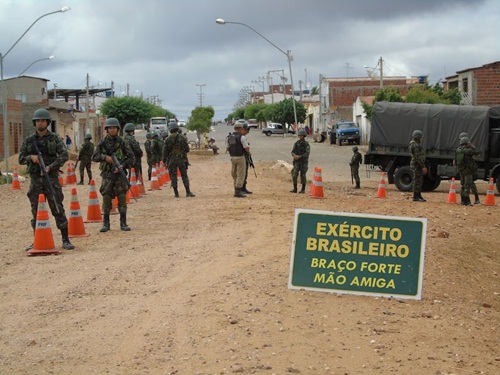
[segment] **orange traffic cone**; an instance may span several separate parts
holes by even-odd
[[[450,188],[448,196],[447,203],[457,203],[456,190],[455,178],[452,178],[450,186]]]
[[[149,190],[159,190],[161,189],[158,181],[157,172],[155,167],[153,167],[151,181]]]
[[[166,179],[165,183],[167,183],[171,182],[170,174],[168,168],[168,166],[166,166],[165,181]]]
[[[382,172],[380,181],[379,183],[377,192],[376,197],[379,198],[386,198],[386,187],[385,176],[385,172]]]
[[[87,234],[85,231],[83,219],[77,194],[77,188],[72,188],[71,194],[70,213],[68,221],[68,235],[70,238],[81,237],[87,237],[91,234]]]
[[[90,189],[89,193],[87,213],[87,217],[84,223],[89,223],[102,222],[102,216],[97,193],[95,186],[95,181],[92,179],[90,182]]]
[[[59,171],[59,182],[62,188],[64,185],[63,172],[61,171]]]
[[[314,177],[312,178],[316,180],[315,181],[314,191],[310,198],[321,198],[321,199],[325,198],[324,196],[324,192],[322,178],[321,172],[322,174],[322,169],[318,167]]]
[[[49,214],[48,214],[46,201],[44,194],[39,194],[38,205],[33,245],[32,249],[27,252],[27,256],[38,255],[44,255],[61,254],[60,250],[55,248],[52,232],[50,225]]]
[[[14,166],[13,177],[11,187],[12,190],[19,190],[21,189],[18,175],[17,168],[18,167]]]
[[[310,186],[310,190],[309,195],[311,198],[314,194],[316,186],[317,175],[318,171],[318,167],[315,167],[313,175]]]
[[[141,180],[142,179],[138,179],[137,181],[138,191],[139,189],[139,194],[142,196],[146,195],[145,189],[143,184]]]
[[[492,178],[489,179],[487,194],[484,202],[484,205],[493,206],[495,205],[495,201],[494,184],[494,179]]]
[[[65,184],[68,185],[76,184],[76,176],[73,167],[73,165],[70,161],[68,164],[66,178]]]
[[[137,180],[135,170],[134,168],[131,168],[131,173],[130,182],[131,186],[129,190],[130,191],[131,191],[133,197],[137,198],[136,199],[140,198],[140,194],[139,189],[137,184]]]

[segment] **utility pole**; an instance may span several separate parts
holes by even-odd
[[[381,56],[379,61],[380,69],[380,89],[383,89],[383,60]]]
[[[86,111],[86,128],[89,128],[90,126],[90,122],[89,105],[89,75],[87,72],[86,83],[86,105],[85,103]],[[95,134],[96,133],[92,134],[95,135]]]
[[[203,107],[203,87],[207,85],[205,84],[197,84],[195,85],[200,87],[199,99],[200,103],[200,107]]]

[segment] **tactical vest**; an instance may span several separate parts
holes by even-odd
[[[46,135],[42,137],[38,137],[36,133],[32,135],[26,140],[27,144],[28,155],[33,155],[37,154],[36,150],[32,142],[36,142],[39,150],[42,155],[45,165],[48,166],[52,164],[57,158],[57,141],[58,137],[57,134],[48,131]],[[31,174],[39,174],[41,170],[40,168],[40,164],[36,164],[30,161],[29,160],[27,168],[27,172]]]
[[[102,150],[106,155],[110,155],[112,151],[120,164],[125,160],[125,154],[123,149],[124,145],[124,141],[122,137],[119,136],[115,137],[106,136],[102,142],[100,146]],[[114,169],[114,165],[106,162],[105,160],[100,163],[100,171],[110,171]]]
[[[228,135],[227,141],[228,143],[228,147],[230,156],[243,156],[245,152],[245,151],[241,142],[241,140],[242,134],[235,132],[230,135]]]

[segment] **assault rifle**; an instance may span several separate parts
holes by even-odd
[[[248,162],[249,166],[253,168],[254,174],[257,179],[257,176],[254,163],[251,155],[247,154],[245,154],[245,156]]]
[[[76,172],[78,164],[80,161],[78,158],[77,160],[74,167],[75,172]]]
[[[51,197],[47,197],[52,199],[57,213],[59,214],[60,213],[59,209],[55,195],[55,191],[49,176],[47,172],[45,163],[44,162],[42,154],[37,144],[36,139],[33,139],[33,145],[37,154],[41,171],[41,176],[44,176],[49,190],[50,196]]]
[[[130,191],[132,196],[137,203],[137,198],[136,198],[132,189],[131,188],[131,184],[119,162],[115,154],[107,148],[104,140],[103,140],[100,145],[105,150],[107,155],[108,155],[112,158],[113,166],[119,171],[121,176],[125,182],[127,186],[127,190]]]

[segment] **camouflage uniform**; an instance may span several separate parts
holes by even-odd
[[[356,183],[356,189],[360,188],[359,167],[362,161],[362,157],[358,150],[359,149],[355,146],[354,145],[353,150],[354,153],[349,164],[351,168],[351,174],[354,179]]]
[[[84,174],[85,168],[89,179],[89,184],[92,177],[92,172],[91,168],[92,156],[94,152],[94,144],[92,143],[90,138],[86,138],[79,152],[78,159],[80,162],[79,168],[80,178],[80,185],[83,185],[84,179]]]
[[[125,134],[124,138],[128,143],[134,155],[135,161],[133,166],[132,166],[135,170],[136,176],[138,176],[142,175],[142,164],[141,159],[143,155],[143,152],[138,141],[136,140],[134,135],[129,133]]]
[[[188,164],[187,155],[190,149],[187,141],[185,137],[177,132],[174,127],[172,127],[171,134],[166,140],[163,148],[162,157],[163,162],[168,166],[168,169],[171,180],[171,186],[174,190],[175,197],[179,197],[177,175],[177,169],[179,169],[186,192],[186,197],[192,197],[196,196],[190,191],[190,185],[187,173]]]
[[[106,162],[106,156],[110,156],[113,153],[124,170],[131,168],[134,164],[134,154],[128,143],[120,136],[113,137],[108,134],[96,148],[92,160],[95,162],[100,162],[100,167],[102,179],[102,183],[100,188],[100,192],[103,197],[103,203],[102,207],[103,213],[104,225],[101,231],[104,232],[109,230],[109,217],[112,206],[112,199],[118,196],[118,210],[120,214],[120,224],[123,231],[126,226],[126,214],[127,210],[126,195],[129,187],[128,183],[116,169],[114,165]],[[108,230],[103,230],[105,226]]]
[[[27,165],[27,171],[30,175],[30,186],[27,195],[30,201],[32,214],[31,225],[35,231],[39,195],[44,194],[49,205],[51,212],[55,219],[57,228],[61,231],[63,242],[63,248],[70,250],[75,248],[70,242],[68,235],[68,223],[63,204],[64,197],[62,188],[59,182],[59,170],[68,159],[68,150],[64,143],[58,135],[47,130],[47,133],[43,136],[39,136],[36,132],[24,139],[19,155],[19,163],[22,165]],[[49,177],[54,191],[54,197],[52,194],[44,176],[41,175],[41,165],[31,161],[31,155],[38,155],[33,144],[35,141],[41,154],[46,167],[50,167]]]
[[[291,172],[292,180],[294,188],[291,192],[297,192],[297,187],[298,177],[300,173],[300,177],[302,186],[300,193],[305,193],[305,188],[307,181],[306,177],[306,173],[308,169],[308,160],[310,152],[310,146],[308,142],[304,139],[296,141],[291,152],[292,157],[294,157],[293,164],[293,168]],[[299,156],[298,160],[295,160],[295,156]]]
[[[479,154],[478,150],[473,146],[467,143],[465,143],[460,145],[457,149],[455,158],[460,175],[462,184],[460,193],[461,197],[461,205],[472,205],[469,195],[471,191],[471,187],[473,183],[473,175],[477,169],[477,165],[474,159],[474,156]]]
[[[425,201],[421,196],[421,191],[423,180],[423,168],[425,168],[425,151],[421,145],[418,141],[416,140],[420,138],[412,137],[414,138],[409,144],[409,151],[411,155],[411,160],[410,165],[413,175],[413,191],[414,195],[413,200],[416,201]]]

